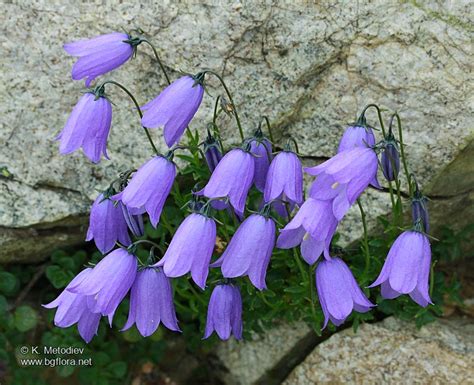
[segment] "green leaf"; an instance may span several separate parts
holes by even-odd
[[[21,332],[25,332],[34,328],[37,324],[38,320],[38,316],[35,310],[29,306],[25,305],[19,307],[15,310],[14,317],[15,328]]]
[[[111,373],[113,377],[117,378],[121,378],[126,375],[127,369],[127,364],[122,361],[118,361],[108,365],[108,369]]]
[[[12,274],[8,272],[3,271],[1,272],[0,273],[0,292],[1,292],[7,295],[13,294],[17,289],[18,283],[18,279]]]
[[[66,287],[73,277],[73,273],[65,271],[60,267],[56,265],[51,265],[53,266],[48,266],[46,270],[46,275],[47,277],[55,288],[57,289],[61,288]]]
[[[55,369],[57,373],[60,377],[68,377],[74,373],[75,367],[70,365],[67,365],[63,366],[59,366],[55,368]]]

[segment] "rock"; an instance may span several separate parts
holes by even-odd
[[[399,111],[403,121],[410,165],[423,185],[434,178],[444,166],[454,159],[472,131],[471,116],[472,26],[469,19],[472,1],[383,2],[319,3],[284,2],[216,3],[189,2],[139,3],[116,2],[96,4],[92,13],[88,3],[51,2],[40,0],[35,2],[6,2],[1,17],[2,39],[0,123],[0,167],[6,167],[13,177],[0,179],[0,240],[7,239],[9,248],[0,243],[0,261],[28,261],[48,255],[43,232],[29,232],[34,249],[22,247],[19,242],[27,230],[44,226],[59,234],[64,220],[72,220],[68,227],[76,236],[64,238],[63,246],[76,243],[84,237],[83,219],[98,189],[103,189],[122,170],[140,165],[151,153],[131,104],[120,90],[109,87],[107,91],[115,104],[112,130],[108,146],[111,160],[93,166],[80,152],[62,157],[53,139],[60,131],[83,90],[83,83],[70,80],[70,71],[74,60],[61,49],[63,43],[112,31],[140,27],[148,32],[172,78],[177,79],[179,70],[195,72],[206,66],[222,73],[232,91],[246,134],[252,134],[262,114],[269,116],[276,137],[282,144],[290,135],[298,141],[302,153],[312,157],[307,162],[333,155],[345,125],[369,102],[375,102],[388,109]],[[127,86],[142,104],[157,95],[165,84],[149,48],[141,45],[137,58],[103,78],[116,80]],[[366,200],[370,218],[386,211],[387,195],[371,191]],[[202,131],[211,114],[213,99],[207,96],[191,127]],[[228,144],[238,142],[234,120],[223,116],[221,125]],[[342,230],[353,228],[350,239],[361,235],[355,210],[348,217]],[[223,92],[216,79],[210,79],[208,90],[211,95],[216,96]],[[161,150],[165,149],[160,129],[152,133]],[[368,115],[370,123],[378,125],[372,110]],[[453,192],[460,191],[454,176]],[[60,245],[52,239],[47,245]]]
[[[337,333],[315,348],[302,364],[297,367],[284,382],[285,385],[304,385],[328,383],[335,384],[461,384],[474,384],[474,370],[472,366],[474,359],[474,326],[470,319],[444,319],[418,329],[411,323],[407,323],[393,318],[389,318],[380,323],[362,325],[356,334],[350,329]]]

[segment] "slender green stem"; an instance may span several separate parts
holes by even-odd
[[[118,87],[126,93],[130,98],[133,102],[140,117],[140,120],[143,116],[143,114],[137,101],[131,92],[125,87],[121,84],[117,82],[109,80],[102,83],[102,86],[105,86],[107,84],[112,84]],[[153,150],[157,155],[159,154],[158,150],[153,141],[149,131],[147,128],[142,125],[143,128],[151,145]]]
[[[393,115],[396,117],[397,121],[398,130],[400,146],[400,153],[404,170],[405,175],[407,180],[409,191],[410,196],[412,196],[413,192],[412,186],[410,182],[410,175],[406,158],[404,148],[403,135],[401,121],[400,117],[397,112]]]
[[[160,67],[160,68],[164,75],[168,84],[168,86],[171,82],[166,70],[158,54],[156,49],[152,43],[146,39],[142,39],[142,43],[143,42],[149,45],[152,49],[154,53],[156,59]]]
[[[316,321],[318,320],[317,315],[315,304],[316,303],[315,292],[314,288],[315,282],[313,279],[313,275],[314,271],[312,266],[309,266],[309,280],[310,294],[311,306],[311,310],[314,320]]]
[[[260,291],[257,291],[257,295],[266,305],[272,309],[277,309],[277,307],[273,304],[267,300],[264,293]]]
[[[213,118],[213,126],[216,127],[216,122],[218,114],[218,109],[220,98],[220,96],[217,96],[214,107]]]
[[[196,290],[193,286],[192,282],[191,284],[190,282],[189,285],[191,291],[198,300],[199,301],[206,306],[207,306],[207,304],[206,302]]]
[[[362,219],[364,235],[363,242],[363,246],[365,257],[364,279],[366,279],[370,266],[370,258],[371,260],[370,253],[368,239],[368,232],[366,219],[366,215],[362,205],[359,199],[357,199],[357,203],[361,214],[361,219]]]
[[[287,144],[289,148],[289,143],[290,141],[294,144],[296,152],[296,154],[299,154],[299,148],[297,142],[293,137],[289,137],[288,140]]]
[[[270,119],[266,116],[262,116],[262,120],[265,120],[269,134],[270,140],[273,144],[274,143],[274,139],[271,127],[269,120]]]
[[[301,276],[303,280],[303,282],[306,282],[307,278],[307,274],[306,273],[303,265],[299,256],[299,254],[296,248],[293,248],[293,254],[296,262],[300,271]]]
[[[152,241],[145,239],[141,239],[143,240],[139,240],[132,243],[132,245],[136,245],[144,243],[150,244],[155,247],[159,249],[160,251],[161,247],[158,244]]]
[[[237,109],[234,102],[231,94],[226,84],[221,76],[215,72],[211,70],[206,70],[205,69],[204,74],[209,73],[217,77],[224,89],[228,97],[234,108],[234,114],[239,131],[240,136],[242,141],[243,139],[244,141],[244,135],[243,131],[238,114]]]
[[[378,118],[381,126],[382,133],[385,139],[386,134],[382,116],[380,108],[375,104],[371,103],[373,104],[368,104],[363,110],[361,114],[362,115],[364,115],[367,109],[372,107],[376,109],[377,111]]]

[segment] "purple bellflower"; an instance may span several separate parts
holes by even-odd
[[[86,279],[92,271],[92,268],[87,268],[77,275],[68,285],[55,300],[50,303],[42,306],[49,309],[52,308],[57,308],[57,309],[54,319],[55,326],[62,328],[67,328],[77,323],[79,332],[82,338],[88,343],[90,342],[93,337],[97,332],[101,316],[101,313],[93,313],[88,309],[87,302],[87,297],[83,295],[73,293],[68,290],[71,286],[78,284]]]
[[[119,202],[122,209],[123,215],[128,227],[132,233],[136,237],[140,237],[144,235],[144,228],[143,215],[141,214],[134,215],[133,213],[134,209],[130,209],[120,202]]]
[[[195,283],[202,289],[204,289],[209,270],[209,265],[216,240],[216,224],[214,220],[200,213],[192,213],[182,222],[173,237],[170,244],[163,257],[155,266],[162,266],[165,274],[169,277],[179,277],[190,272]]]
[[[85,279],[70,286],[68,290],[74,293],[88,296],[87,301],[88,308],[94,313],[100,313],[109,317],[109,321],[111,324],[115,312],[120,303],[128,292],[134,281],[137,270],[137,258],[122,248],[118,248],[107,255],[95,266]]]
[[[208,198],[228,198],[230,203],[239,217],[243,217],[247,195],[253,181],[255,167],[254,158],[250,153],[239,148],[235,148],[228,152],[221,160],[212,174],[206,186],[197,194],[201,194]]]
[[[338,153],[345,151],[350,150],[356,147],[366,148],[371,147],[375,145],[375,136],[373,132],[372,128],[366,125],[365,121],[365,117],[362,116],[362,118],[359,118],[360,125],[356,124],[347,128],[340,141],[338,149]],[[376,188],[381,188],[376,175],[370,184]]]
[[[233,278],[248,275],[251,282],[257,289],[262,290],[266,288],[265,278],[267,269],[275,242],[275,223],[272,219],[260,214],[253,214],[243,221],[230,241],[221,257],[210,266],[213,267],[221,267],[222,274],[226,278]]]
[[[254,181],[254,185],[260,192],[264,192],[269,166],[272,159],[272,145],[270,141],[264,137],[260,130],[257,131],[254,137],[250,142],[250,153],[254,155],[255,168]]]
[[[186,75],[176,80],[167,87],[154,99],[142,107],[144,114],[142,120],[142,126],[150,128],[164,127],[164,135],[166,144],[170,147],[179,141],[186,127],[192,119],[200,106],[203,97],[204,89],[203,85],[204,73],[200,73],[195,76]]]
[[[267,203],[273,200],[279,199],[286,202],[299,205],[303,204],[303,174],[301,162],[296,154],[290,151],[282,151],[273,159],[269,167],[264,192],[264,201]]]
[[[332,201],[334,215],[339,222],[347,212],[351,206],[361,194],[375,178],[378,166],[378,161],[377,156],[374,150],[370,148],[366,148],[356,147],[356,148],[339,153],[330,159],[317,166],[304,169],[307,173],[317,177],[310,189],[310,196],[313,198]]]
[[[128,34],[116,32],[99,36],[91,39],[83,40],[65,44],[64,48],[68,54],[79,58],[72,68],[72,78],[75,80],[86,78],[85,84],[87,88],[93,80],[99,76],[108,72],[120,66],[132,57],[136,46],[142,42],[137,38],[131,38]]]
[[[316,269],[316,283],[318,295],[325,319],[323,330],[330,319],[334,325],[338,326],[343,323],[353,310],[363,313],[368,311],[375,305],[370,302],[359,287],[351,271],[345,263],[339,258],[332,258],[328,260],[322,260],[318,265]]]
[[[139,168],[123,191],[111,198],[120,201],[128,207],[134,215],[146,212],[149,214],[151,223],[155,228],[159,221],[163,207],[172,187],[176,174],[176,167],[174,163],[166,157],[162,156],[155,156],[144,164]]]
[[[384,175],[387,181],[394,181],[398,176],[399,171],[400,167],[400,162],[399,153],[395,142],[389,142],[385,144],[385,148],[381,156],[381,167]]]
[[[59,149],[61,154],[68,154],[82,147],[85,154],[92,162],[97,163],[100,161],[102,153],[109,160],[106,147],[108,135],[110,130],[112,117],[112,107],[110,102],[103,95],[103,89],[97,89],[83,95],[72,111],[62,131],[55,139],[60,141]]]
[[[168,329],[175,331],[180,331],[173,302],[171,284],[169,279],[163,272],[161,268],[153,268],[147,267],[137,273],[135,280],[131,289],[129,316],[127,321],[122,331],[129,329],[135,323],[141,335],[145,337],[152,335],[157,329],[161,321]]]
[[[304,260],[311,265],[315,263],[323,252],[326,259],[330,259],[329,250],[330,244],[338,223],[332,212],[332,203],[328,200],[320,200],[308,198],[303,204],[296,214],[294,218],[282,229],[277,241],[277,247],[281,249],[288,249],[300,245],[302,255]]]
[[[109,194],[106,192],[100,194],[92,205],[90,216],[89,227],[87,233],[86,242],[93,239],[98,249],[104,254],[113,249],[117,241],[126,246],[130,245],[131,241],[128,232],[126,219],[124,217],[121,202],[115,202],[109,199]]]
[[[222,284],[216,286],[213,291],[210,300],[208,308],[204,339],[209,338],[214,331],[215,331],[221,340],[227,340],[232,333],[237,340],[242,339],[242,299],[238,287],[232,284]]]
[[[208,130],[208,135],[204,143],[204,153],[207,164],[211,173],[213,172],[222,158],[222,155],[218,141],[211,135]]]
[[[430,244],[427,236],[418,231],[405,231],[397,238],[391,247],[381,272],[377,279],[370,287],[381,285],[381,293],[383,298],[391,299],[407,293],[420,306],[425,307],[432,303],[429,293],[429,280],[431,261],[431,253]]]

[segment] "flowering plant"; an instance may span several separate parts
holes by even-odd
[[[142,42],[151,45],[168,84],[155,99],[141,106],[126,87],[110,79],[88,89],[79,101],[58,137],[61,153],[68,154],[82,147],[84,154],[94,163],[100,162],[103,154],[108,160],[107,141],[112,125],[112,106],[105,89],[114,85],[126,93],[134,104],[154,155],[144,163],[123,171],[97,198],[92,206],[87,236],[105,256],[96,264],[90,264],[69,283],[59,297],[44,307],[57,308],[54,322],[59,328],[77,324],[80,335],[88,343],[97,332],[102,316],[106,316],[111,326],[118,307],[130,292],[129,317],[122,330],[129,329],[134,323],[143,337],[153,334],[161,324],[173,331],[180,331],[180,309],[176,312],[173,296],[192,298],[208,308],[204,335],[207,339],[214,331],[221,339],[242,338],[244,328],[243,317],[247,308],[257,309],[256,300],[271,308],[277,317],[282,301],[291,304],[295,294],[309,310],[307,319],[318,332],[329,323],[339,326],[354,312],[367,314],[375,305],[375,294],[368,289],[380,285],[382,298],[391,299],[407,293],[420,307],[431,305],[432,271],[427,202],[407,164],[399,114],[393,113],[386,133],[381,109],[373,103],[365,107],[356,122],[349,126],[340,141],[337,154],[321,164],[303,168],[297,143],[291,137],[283,146],[274,140],[269,119],[262,116],[268,130],[268,138],[260,125],[253,135],[246,136],[231,94],[223,78],[214,71],[205,69],[193,75],[185,74],[171,83],[155,49],[148,40],[139,35],[113,33],[65,45],[66,52],[79,57],[73,68],[72,77],[76,80],[85,78],[87,87],[98,77],[122,65],[132,57]],[[385,178],[392,205],[392,231],[397,236],[382,268],[379,257],[371,254],[367,230],[366,215],[358,197],[368,188],[384,189],[376,178],[379,167]],[[346,265],[351,255],[336,245],[338,224],[356,202],[360,209],[364,232],[362,269]],[[207,79],[216,76],[226,95],[217,97],[213,115],[204,140],[189,126],[203,99]],[[221,111],[234,117],[242,142],[231,148],[224,146],[218,124]],[[412,201],[412,228],[402,229],[403,214],[400,165],[408,187],[408,196]],[[378,142],[372,126],[367,124],[365,114],[370,107],[377,111],[382,137]],[[155,129],[163,129],[163,139],[170,150],[160,154],[149,132]],[[303,172],[315,177],[306,195],[303,182]],[[170,199],[181,210],[173,215],[165,209]],[[287,272],[300,283],[294,287],[285,287]],[[381,272],[369,287],[375,269]],[[398,126],[398,139],[391,128]],[[186,175],[187,183],[178,183]]]

